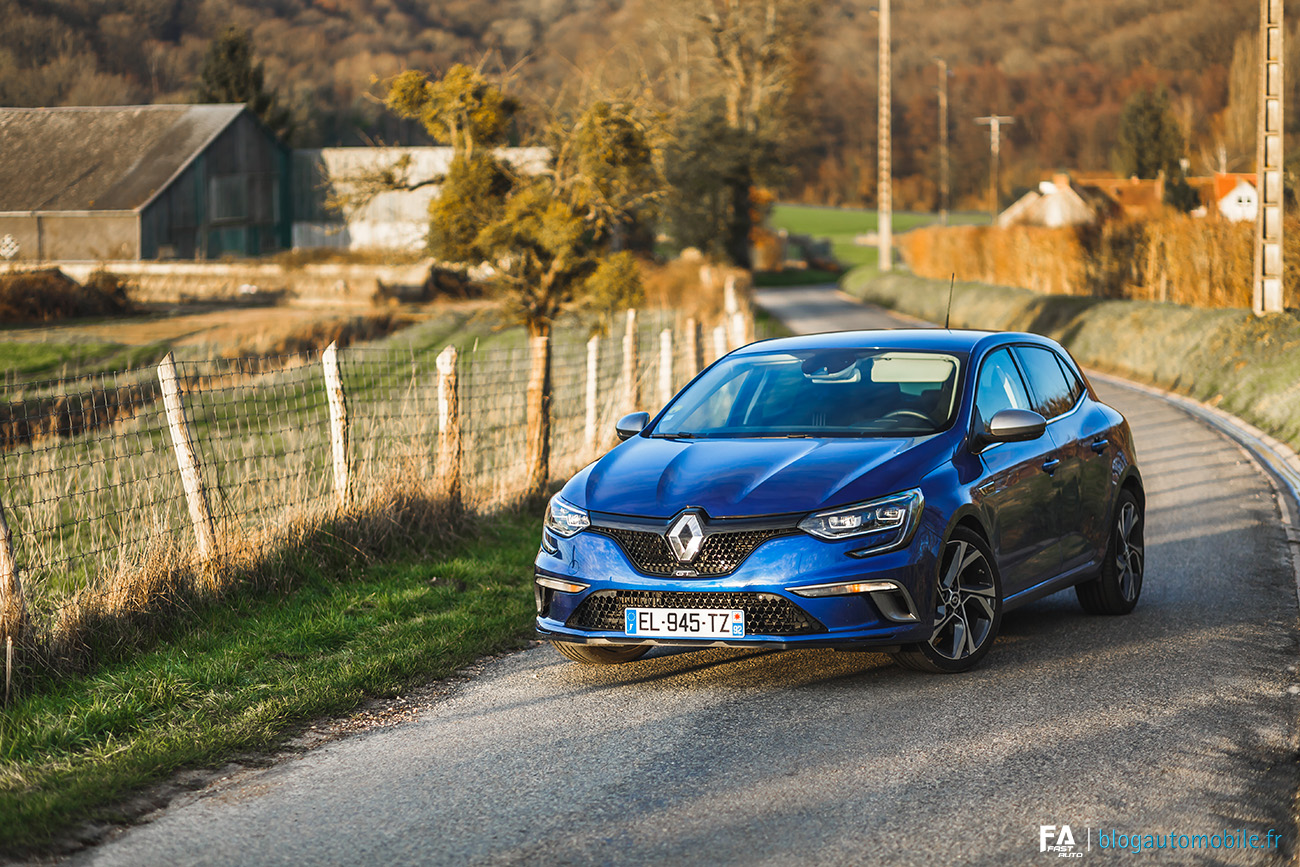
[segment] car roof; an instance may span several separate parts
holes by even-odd
[[[967,352],[1007,343],[1028,342],[1054,347],[1054,342],[1039,335],[1015,332],[999,332],[929,328],[903,328],[896,329],[828,332],[759,341],[737,350],[735,356],[770,352],[850,348],[855,349],[880,349]]]

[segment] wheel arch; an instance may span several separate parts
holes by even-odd
[[[991,549],[993,548],[993,540],[989,529],[981,512],[972,504],[967,504],[956,511],[949,521],[944,533],[943,541],[945,545],[958,527],[966,527],[978,534]]]
[[[1122,476],[1117,488],[1116,499],[1121,491],[1131,491],[1141,507],[1145,510],[1146,502],[1144,486],[1139,472],[1136,467],[1130,465]]]

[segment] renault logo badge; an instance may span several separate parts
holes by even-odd
[[[680,563],[690,563],[698,553],[704,539],[704,531],[698,515],[694,513],[686,513],[681,515],[670,524],[665,536]]]

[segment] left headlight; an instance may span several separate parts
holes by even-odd
[[[543,525],[549,530],[559,536],[566,538],[571,537],[589,526],[591,521],[585,511],[569,504],[557,494],[549,501]]]
[[[870,536],[868,549],[872,554],[900,547],[909,541],[917,524],[925,502],[920,490],[915,490],[867,502],[811,514],[799,523],[799,528],[819,538],[833,541]]]

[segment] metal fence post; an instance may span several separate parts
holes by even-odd
[[[338,362],[338,345],[333,341],[322,353],[322,359],[330,417],[330,430],[332,446],[334,484],[340,507],[346,509],[350,503],[349,434],[346,399]]]
[[[462,501],[462,467],[461,426],[459,412],[457,365],[458,357],[456,348],[449,345],[440,352],[436,359],[438,394],[439,440],[437,473],[453,506],[459,506]]]
[[[8,639],[19,635],[23,632],[26,620],[25,604],[13,549],[12,536],[5,515],[3,504],[0,504],[0,635]]]
[[[673,339],[672,330],[666,328],[660,332],[659,395],[659,406],[665,406],[674,394],[673,345]]]
[[[585,411],[585,445],[588,453],[594,455],[597,445],[598,406],[599,336],[593,336],[587,341]]]
[[[186,416],[173,355],[170,351],[159,364],[158,371],[166,416],[196,538],[197,548],[201,561],[208,562],[215,551],[215,525],[203,485],[199,462]]]
[[[628,309],[625,332],[623,340],[623,397],[624,413],[636,412],[638,401],[638,344],[637,313],[635,309]]]

